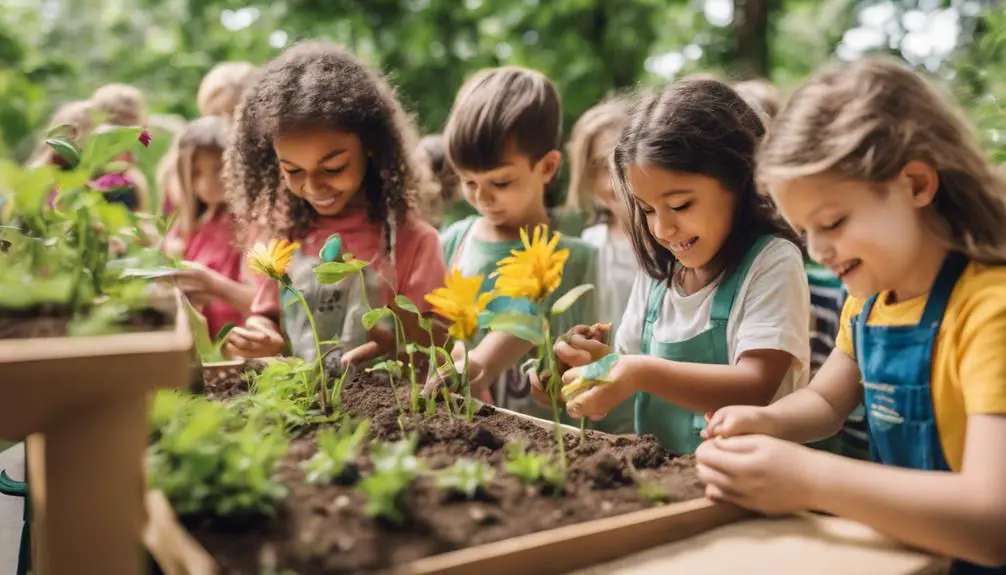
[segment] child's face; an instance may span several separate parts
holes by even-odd
[[[207,150],[198,150],[193,154],[192,163],[192,183],[193,191],[198,199],[208,205],[215,205],[224,202],[224,186],[222,180],[222,160],[221,153]]]
[[[917,198],[911,192],[911,186],[897,180],[880,185],[858,180],[842,179],[827,175],[816,175],[778,182],[770,186],[771,195],[782,215],[798,233],[804,236],[810,257],[829,268],[845,283],[851,295],[862,298],[884,290],[896,290],[903,278],[912,276],[912,267],[925,233]]]
[[[533,165],[528,156],[508,147],[501,165],[492,170],[480,172],[459,169],[458,174],[466,200],[495,226],[519,227],[527,224],[533,214],[541,212],[544,206],[544,192],[546,184],[556,175],[561,159],[561,153],[554,149]]]
[[[649,231],[660,244],[671,252],[680,264],[689,269],[701,269],[711,264],[728,237],[731,229],[736,200],[735,195],[721,185],[718,180],[702,175],[668,170],[650,165],[630,164],[627,169],[627,178],[635,200],[646,216]]]
[[[360,139],[353,133],[324,128],[310,128],[278,134],[273,143],[282,175],[288,188],[295,196],[305,199],[321,216],[333,216],[338,214],[358,196],[366,172],[367,158]]]

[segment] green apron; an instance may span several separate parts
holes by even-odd
[[[729,316],[738,292],[755,258],[770,241],[773,236],[762,236],[755,241],[736,270],[719,285],[714,293],[708,329],[688,339],[677,342],[663,342],[655,339],[653,334],[654,326],[660,314],[667,288],[667,281],[651,280],[641,340],[641,353],[668,360],[693,363],[726,365],[730,363],[727,330]],[[702,441],[700,433],[705,426],[704,414],[690,411],[644,392],[636,392],[634,399],[635,430],[638,435],[653,434],[663,446],[671,452],[685,454],[694,452]]]

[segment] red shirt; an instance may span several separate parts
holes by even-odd
[[[226,277],[235,281],[241,281],[241,273],[244,253],[236,246],[234,225],[231,215],[224,209],[218,208],[210,218],[200,222],[195,230],[189,235],[183,255],[183,259],[200,263]],[[211,336],[215,336],[226,323],[242,324],[243,314],[237,309],[218,299],[214,299],[206,305],[202,311],[206,318]]]

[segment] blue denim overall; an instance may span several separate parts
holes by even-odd
[[[718,286],[713,296],[708,329],[686,340],[675,342],[663,342],[656,339],[652,331],[660,314],[668,285],[666,281],[652,280],[641,337],[641,350],[643,354],[681,362],[725,365],[730,363],[727,326],[730,313],[739,290],[755,258],[773,237],[762,236],[750,247],[737,269]],[[705,425],[704,414],[693,412],[643,392],[636,392],[634,396],[634,426],[637,434],[653,434],[663,447],[672,452],[686,454],[694,452],[702,441],[700,434]]]
[[[968,263],[966,257],[956,253],[948,256],[944,262],[928,298],[920,322],[913,326],[871,326],[866,323],[878,295],[869,298],[860,314],[852,319],[852,333],[857,362],[864,382],[864,402],[869,431],[871,459],[884,464],[922,470],[951,471],[943,452],[935,419],[931,390],[931,378],[933,354],[942,319],[952,291]],[[990,573],[1006,573],[1006,568],[989,568],[955,560],[951,572],[956,575]]]

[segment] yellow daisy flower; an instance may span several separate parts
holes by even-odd
[[[276,280],[282,280],[286,275],[286,270],[296,250],[300,248],[300,244],[283,239],[271,239],[268,244],[256,243],[248,253],[248,262],[251,267],[263,275]]]
[[[526,230],[522,228],[520,232],[524,250],[511,250],[512,255],[499,261],[494,276],[496,280],[495,289],[500,294],[515,298],[526,297],[536,302],[540,302],[557,289],[561,283],[564,266],[570,255],[569,249],[556,250],[561,235],[555,232],[548,240],[548,226],[539,225],[534,228],[533,237],[530,241]]]
[[[491,293],[479,294],[483,281],[484,276],[480,275],[469,277],[463,276],[459,270],[455,269],[445,277],[445,286],[435,289],[424,297],[433,307],[433,311],[442,317],[452,322],[448,333],[457,340],[467,341],[476,333],[479,313],[484,310],[486,306],[493,297]]]

